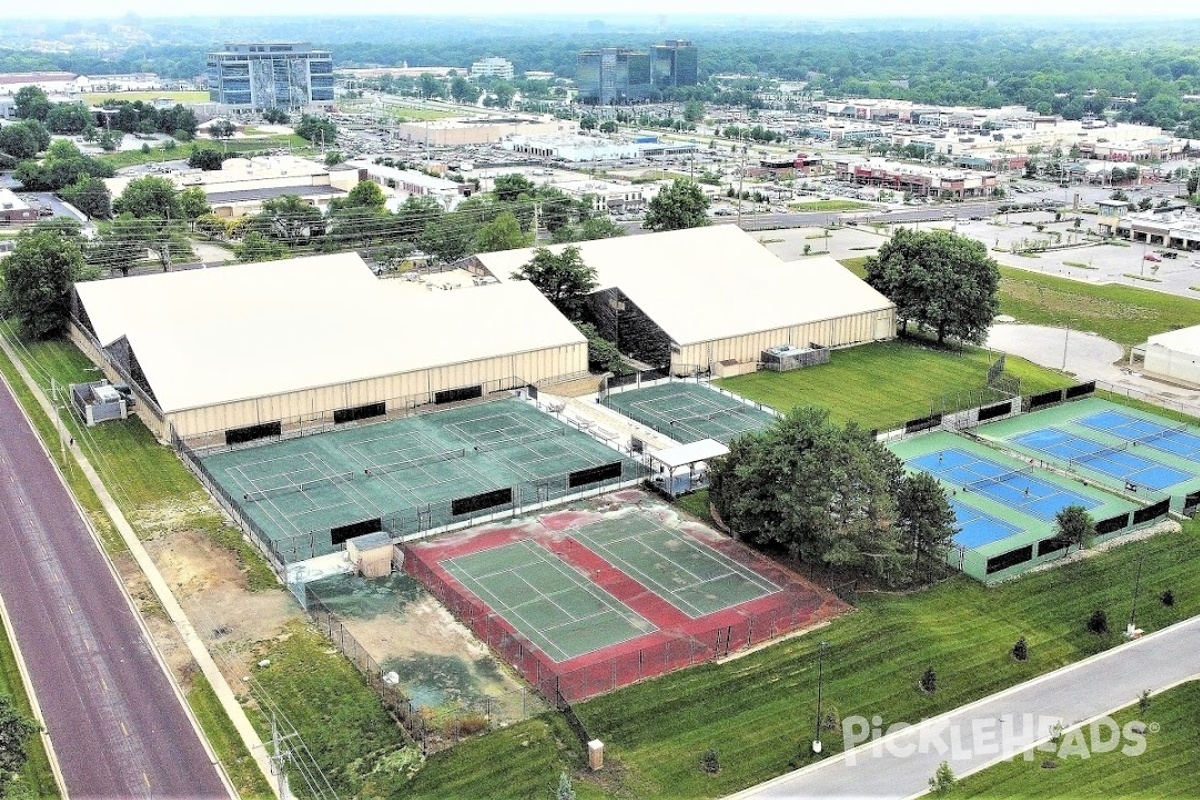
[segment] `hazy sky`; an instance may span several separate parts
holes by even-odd
[[[45,0],[39,4],[0,0],[0,18],[28,18],[38,16],[84,19],[102,17],[118,17],[130,12],[149,17],[173,16],[387,14],[438,15],[464,15],[575,14],[597,18],[617,14],[688,16],[698,14],[735,16],[772,15],[828,17],[977,17],[981,16],[1074,17],[1080,21],[1113,16],[1147,17],[1200,17],[1200,4],[1190,0],[1164,0],[1146,5],[1132,5],[1122,0],[904,0],[851,0],[847,2],[797,2],[793,0],[619,0],[507,0],[440,0],[434,4],[407,0],[210,0],[199,3],[173,3],[156,0]]]

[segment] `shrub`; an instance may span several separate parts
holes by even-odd
[[[937,769],[933,777],[929,779],[928,783],[931,795],[943,796],[948,794],[952,791],[955,781],[955,776],[948,762],[943,761]]]
[[[1163,606],[1168,607],[1174,607],[1175,600],[1172,589],[1168,588],[1161,594],[1160,599]]]
[[[703,754],[700,760],[700,769],[707,774],[713,775],[718,774],[721,770],[718,753],[715,749],[708,749]]]
[[[1102,609],[1094,610],[1090,616],[1087,623],[1087,630],[1098,635],[1103,635],[1108,633],[1109,629],[1106,612]]]
[[[919,687],[925,694],[933,694],[936,690],[936,672],[932,667],[928,667],[921,677],[919,683]]]
[[[1012,656],[1014,660],[1021,662],[1027,661],[1028,655],[1028,647],[1025,637],[1020,637],[1014,645],[1012,649]]]

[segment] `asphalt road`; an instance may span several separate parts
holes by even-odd
[[[207,755],[112,572],[7,386],[0,382],[0,553],[0,593],[4,597],[64,778],[68,795],[73,798],[228,798],[221,778]]]
[[[921,794],[940,763],[946,760],[959,777],[1019,753],[1047,735],[1056,719],[1066,727],[1104,715],[1135,702],[1144,689],[1157,690],[1200,675],[1200,616],[1098,655],[922,723],[912,719],[914,726],[858,748],[852,758],[842,754],[731,796],[737,800],[778,800],[807,797],[882,798],[906,798]],[[1134,742],[1124,732],[1091,725],[1083,727],[1080,735],[1063,740],[1068,746],[1099,749],[1116,737],[1121,747]],[[1076,749],[1072,758],[1082,757]]]

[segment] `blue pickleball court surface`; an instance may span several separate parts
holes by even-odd
[[[1035,430],[1013,437],[1011,441],[1054,458],[1067,461],[1070,466],[1087,468],[1122,480],[1135,486],[1160,490],[1195,478],[1195,475],[1170,467],[1144,455],[1136,455],[1128,451],[1129,442],[1115,447],[1054,427],[1048,427]]]
[[[1005,465],[956,448],[950,448],[915,458],[908,462],[910,466],[930,473],[943,482],[961,487],[964,492],[975,492],[993,501],[1045,521],[1052,521],[1061,509],[1070,505],[1079,505],[1090,510],[1103,504],[1099,500],[1073,491],[1037,476],[1031,466],[1015,470]]]
[[[1080,425],[1149,447],[1192,461],[1200,463],[1200,438],[1188,424],[1169,426],[1145,418],[1114,410],[1095,414],[1075,420]]]
[[[956,544],[969,548],[975,548],[1022,532],[1022,528],[1000,520],[958,500],[951,498],[950,503],[955,515],[959,532],[952,538]]]

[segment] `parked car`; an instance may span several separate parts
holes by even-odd
[[[1161,262],[1163,260],[1159,256],[1149,253],[1144,256],[1145,261],[1157,262]]]

